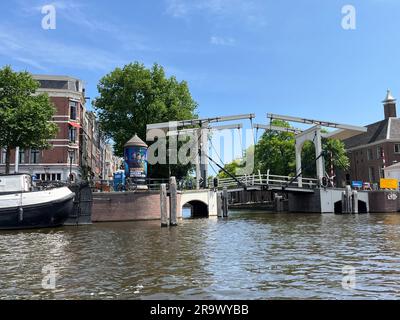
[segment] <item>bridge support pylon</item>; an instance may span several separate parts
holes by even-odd
[[[306,141],[310,141],[314,144],[315,148],[316,162],[316,170],[317,178],[320,184],[321,184],[324,173],[323,159],[321,155],[322,151],[321,130],[321,126],[318,125],[302,132],[295,137],[296,139],[295,151],[296,157],[296,173],[300,174],[298,178],[298,187],[302,187],[302,176],[301,172],[302,170],[302,166],[301,155],[303,146]]]

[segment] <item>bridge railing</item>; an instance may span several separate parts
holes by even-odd
[[[290,176],[273,175],[268,173],[266,174],[257,174],[236,176],[237,180],[230,178],[223,178],[218,180],[218,188],[221,189],[225,187],[229,189],[238,188],[242,187],[236,181],[238,180],[244,185],[249,187],[254,186],[279,186],[298,187],[298,180],[294,180],[289,186],[289,182],[294,178]],[[98,180],[91,183],[93,191],[100,191],[105,192],[125,190],[126,187],[115,185],[112,180]],[[169,183],[169,179],[157,178],[146,178],[146,184],[149,190],[160,190],[160,184],[166,184],[168,190]],[[191,190],[196,188],[195,181],[190,180],[178,180],[177,183],[178,190]],[[314,178],[310,178],[302,177],[302,188],[315,188],[318,184],[318,180]],[[211,189],[213,185],[212,178],[208,181],[208,185]]]
[[[246,186],[257,186],[261,185],[276,186],[287,186],[298,187],[298,183],[297,179],[292,182],[291,181],[293,178],[292,176],[288,176],[274,175],[268,173],[266,174],[257,174],[237,176],[236,178]],[[226,187],[229,188],[240,187],[236,179],[231,178],[223,178],[219,180],[219,187],[222,188]],[[317,187],[318,183],[318,179],[312,178],[302,177],[302,182],[303,188],[313,188]],[[289,185],[290,182],[292,183]]]

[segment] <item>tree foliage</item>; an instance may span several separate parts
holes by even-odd
[[[266,131],[256,145],[255,156],[255,168],[265,174],[269,168],[271,174],[280,175],[289,175],[294,176],[296,172],[295,155],[295,137],[293,133],[272,131]],[[325,171],[330,172],[331,161],[335,169],[347,170],[349,167],[349,160],[347,156],[343,142],[335,139],[328,139],[322,138],[322,148],[324,153],[325,165]],[[316,166],[315,161],[316,157],[314,144],[310,141],[304,144],[302,151],[302,175],[308,177],[316,177]],[[279,120],[273,120],[272,125],[283,127],[290,127],[289,123]]]
[[[266,131],[258,142],[255,149],[255,168],[265,174],[269,169],[272,174],[279,175],[294,175],[296,166],[295,165],[295,141],[294,134],[289,132]],[[271,125],[289,128],[291,126],[287,122],[280,120],[273,120]]]
[[[53,104],[51,103],[47,94],[36,94],[36,91],[39,87],[39,83],[33,79],[31,75],[27,72],[14,72],[8,65],[0,70],[0,146],[6,149],[6,173],[9,173],[10,157],[11,150],[17,147],[24,149],[30,148],[43,149],[51,147],[47,140],[55,137],[59,127],[51,121],[55,111]]]
[[[348,170],[350,164],[349,159],[346,154],[345,147],[344,143],[339,140],[335,139],[330,139],[322,138],[322,149],[324,153],[324,157],[323,158],[326,172],[330,173],[331,163],[335,169]],[[314,144],[310,141],[308,141],[303,145],[302,156],[302,160],[303,176],[310,177],[316,177],[316,163],[315,161],[316,157]]]
[[[136,62],[116,69],[102,78],[98,85],[99,96],[95,101],[94,106],[98,114],[101,128],[108,138],[114,140],[114,150],[117,155],[122,156],[124,144],[136,133],[144,142],[146,139],[146,124],[182,120],[196,118],[197,103],[192,98],[186,81],[178,82],[174,76],[167,79],[163,67],[155,63],[149,70],[142,64]],[[185,176],[190,166],[175,165],[169,166],[155,165],[150,168],[149,175],[155,177],[167,177],[169,170],[178,177]]]
[[[232,175],[234,176],[237,175],[237,170],[243,166],[240,160],[236,159],[231,162],[225,165],[224,168],[224,169]],[[231,178],[227,173],[222,170],[220,170],[217,175],[218,178]]]

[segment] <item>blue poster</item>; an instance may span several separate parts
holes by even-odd
[[[125,162],[126,177],[146,179],[147,175],[147,148],[143,147],[136,147],[132,146],[132,147],[125,148],[125,152],[124,156]]]

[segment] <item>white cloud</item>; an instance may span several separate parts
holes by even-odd
[[[265,26],[265,17],[262,9],[266,4],[261,0],[184,0],[166,0],[166,13],[176,18],[187,18],[195,14],[202,14],[209,15],[214,17],[231,18],[237,21],[238,20],[252,26]]]
[[[118,25],[117,25],[103,19],[99,19],[97,15],[93,13],[93,8],[84,3],[73,0],[58,0],[46,4],[55,6],[57,18],[57,26],[67,25],[72,26],[76,26],[81,34],[89,37],[105,37],[107,36],[119,42],[119,48],[127,50],[154,51],[158,51],[158,49],[147,44],[147,40],[142,34],[136,33],[133,29],[126,30],[119,20]],[[18,0],[18,5],[21,13],[28,16],[37,15],[42,16],[41,12],[43,5],[43,1],[40,0],[33,4],[24,0]]]
[[[69,45],[64,43],[51,40],[43,36],[43,33],[34,35],[26,32],[13,30],[12,28],[4,28],[0,27],[0,54],[9,57],[40,69],[44,69],[44,66],[59,66],[59,65],[84,69],[108,71],[112,67],[122,64],[125,61],[112,53],[82,45]]]
[[[215,45],[228,46],[234,46],[236,42],[237,41],[233,38],[229,37],[224,37],[212,36],[210,39],[210,43]]]
[[[39,70],[46,71],[50,70],[48,68],[33,60],[28,58],[20,57],[19,58],[18,56],[14,58],[15,60],[23,63],[27,65],[29,65]]]
[[[180,0],[168,0],[167,3],[167,7],[166,12],[172,16],[175,17],[181,17],[185,16],[188,12],[188,8],[187,4],[186,4]]]

